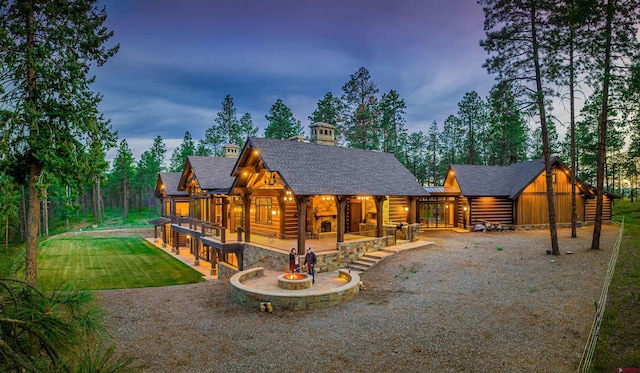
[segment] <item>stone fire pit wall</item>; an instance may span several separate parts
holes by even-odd
[[[346,284],[340,287],[323,290],[313,290],[313,288],[305,290],[279,291],[268,291],[252,288],[243,284],[247,279],[259,276],[264,276],[264,268],[259,267],[243,271],[238,273],[231,278],[231,295],[234,300],[240,304],[245,306],[258,308],[262,302],[270,302],[275,309],[292,310],[308,310],[333,306],[342,302],[347,301],[353,298],[358,294],[360,286],[360,279],[358,275],[354,273],[350,273],[346,270],[338,270],[338,276],[346,280]],[[277,278],[273,276],[273,281],[277,283]]]

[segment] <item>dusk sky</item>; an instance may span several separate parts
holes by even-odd
[[[97,79],[94,88],[104,96],[100,109],[109,118],[120,139],[125,138],[137,159],[158,134],[165,140],[169,156],[188,130],[197,141],[213,123],[224,97],[229,93],[233,98],[239,117],[250,112],[261,136],[267,123],[265,116],[279,97],[308,131],[309,117],[327,91],[339,97],[343,86],[360,66],[367,68],[382,94],[395,89],[406,102],[406,126],[410,132],[426,131],[433,120],[441,125],[448,115],[456,113],[458,103],[465,93],[474,90],[485,98],[495,79],[481,67],[487,56],[478,43],[484,36],[482,7],[472,0],[329,0],[317,1],[295,0],[226,0],[222,1],[190,0],[101,0],[108,10],[107,26],[116,33],[112,40],[121,44],[119,53],[96,71]]]

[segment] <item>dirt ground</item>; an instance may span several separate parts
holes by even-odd
[[[230,299],[229,283],[216,280],[193,285],[98,292],[98,297],[108,313],[107,321],[119,351],[135,359],[134,367],[145,372],[231,372],[295,370],[317,372],[341,369],[356,372],[515,372],[555,372],[574,371],[578,366],[591,325],[618,230],[616,225],[604,225],[600,251],[590,251],[592,228],[578,229],[578,238],[572,240],[569,229],[559,230],[561,256],[546,255],[550,242],[548,231],[455,233],[450,231],[428,232],[421,239],[436,242],[423,248],[405,251],[384,260],[360,276],[367,289],[351,301],[329,308],[309,311],[264,313],[235,304]]]

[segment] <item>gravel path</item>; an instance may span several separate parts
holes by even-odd
[[[577,239],[571,239],[569,229],[559,229],[561,255],[556,258],[545,253],[549,245],[549,231],[471,233],[429,232],[423,239],[437,242],[426,248],[406,251],[386,259],[361,276],[367,289],[353,300],[331,308],[309,311],[264,313],[235,304],[229,299],[230,284],[217,280],[191,285],[156,288],[100,291],[98,297],[108,313],[107,321],[120,351],[135,358],[134,367],[146,372],[269,372],[295,370],[316,372],[341,370],[355,372],[515,372],[554,372],[573,371],[577,368],[594,314],[594,304],[600,294],[618,226],[604,225],[600,251],[590,251],[592,228],[579,229]]]

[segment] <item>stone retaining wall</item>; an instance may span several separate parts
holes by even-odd
[[[264,275],[264,267],[257,267],[237,273],[230,279],[231,285],[231,297],[240,304],[245,306],[259,308],[261,303],[266,302],[270,302],[274,309],[289,310],[308,310],[332,306],[351,299],[358,294],[360,286],[360,279],[358,275],[344,270],[338,270],[338,276],[346,280],[346,284],[342,286],[330,289],[317,291],[313,290],[273,291],[260,290],[246,286],[242,283],[250,278]],[[272,280],[277,281],[276,277]]]

